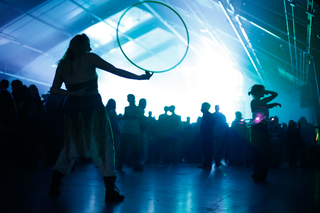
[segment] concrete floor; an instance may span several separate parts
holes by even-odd
[[[0,186],[0,213],[13,213],[17,212],[26,213],[30,212],[35,213],[100,213],[104,212],[135,213],[206,213],[210,212],[247,213],[296,213],[303,213],[320,212],[320,171],[297,168],[290,168],[283,165],[279,168],[270,168],[266,183],[255,183],[251,177],[253,169],[246,167],[235,167],[224,165],[217,169],[213,167],[211,171],[198,169],[198,164],[180,164],[176,166],[146,165],[143,172],[134,172],[131,167],[124,167],[123,172],[117,172],[118,177],[116,183],[120,190],[125,196],[125,200],[119,203],[111,204],[104,204],[105,189],[102,177],[92,162],[82,163],[75,164],[75,172],[68,176],[63,178],[62,194],[56,198],[48,198],[48,190],[51,179],[52,167],[39,164],[38,170],[32,171],[6,165],[1,165]]]

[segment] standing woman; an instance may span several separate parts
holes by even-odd
[[[118,189],[115,185],[116,175],[114,168],[114,147],[111,129],[98,89],[96,68],[101,69],[124,78],[140,80],[148,80],[152,75],[147,72],[143,75],[137,75],[115,67],[94,53],[90,53],[90,39],[84,34],[73,37],[65,54],[59,62],[50,92],[57,95],[68,96],[67,110],[65,116],[64,139],[64,146],[58,158],[54,168],[52,180],[49,191],[49,196],[58,196],[61,192],[60,188],[61,178],[65,175],[69,175],[77,157],[91,157],[98,168],[103,177],[106,189],[105,202],[114,201],[122,201],[125,197],[120,194]],[[66,86],[66,90],[61,88],[63,82]]]
[[[282,106],[278,103],[268,103],[277,97],[278,93],[271,91],[265,90],[265,86],[256,84],[258,85],[252,86],[251,91],[247,94],[253,96],[253,100],[251,102],[251,109],[253,117],[252,121],[249,125],[251,126],[251,142],[253,149],[253,159],[254,173],[252,176],[255,182],[264,181],[267,176],[270,159],[271,145],[268,131],[269,113],[269,109],[278,106]]]

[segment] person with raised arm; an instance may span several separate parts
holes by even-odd
[[[68,96],[67,110],[65,116],[65,123],[64,132],[65,136],[64,144],[56,163],[53,172],[52,180],[49,191],[49,196],[59,196],[61,192],[60,187],[62,176],[70,174],[77,157],[91,157],[103,176],[104,182],[106,189],[105,202],[116,201],[121,201],[125,198],[119,191],[115,184],[116,176],[115,170],[114,147],[114,143],[111,129],[105,109],[98,91],[98,80],[96,68],[98,68],[121,77],[138,80],[148,80],[153,74],[148,72],[142,75],[139,75],[117,68],[103,59],[95,53],[91,53],[90,40],[86,34],[80,34],[73,37],[66,52],[58,64],[52,86],[50,92],[56,95]],[[66,89],[61,88],[64,82]]]
[[[253,161],[254,173],[252,176],[255,182],[265,181],[268,173],[268,169],[270,161],[271,147],[270,139],[268,130],[269,114],[269,109],[278,106],[282,107],[279,103],[268,103],[277,97],[279,94],[273,91],[265,90],[265,86],[257,84],[251,87],[251,91],[247,94],[253,96],[253,100],[251,102],[251,109],[253,118],[250,124],[248,124],[251,128],[251,142],[253,150]]]

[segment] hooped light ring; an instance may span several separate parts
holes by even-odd
[[[123,54],[128,61],[132,64],[138,68],[148,72],[159,73],[169,71],[175,68],[176,67],[183,61],[187,54],[189,47],[189,33],[186,25],[184,21],[180,15],[171,7],[161,2],[155,1],[143,1],[134,4],[127,9],[122,15],[119,20],[117,25],[116,32],[117,42],[120,49]],[[170,68],[168,69],[158,71],[152,70],[147,70],[133,62],[125,53],[121,46],[119,36],[119,27],[122,19],[127,12],[132,8],[137,6],[138,5],[142,4],[144,3],[154,3],[159,4],[168,8],[176,14],[182,22],[185,28],[187,37],[187,45],[186,50],[183,56],[179,62]]]

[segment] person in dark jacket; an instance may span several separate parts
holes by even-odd
[[[293,166],[297,166],[297,156],[298,144],[300,136],[296,121],[290,120],[288,124],[288,128],[286,132],[286,148],[288,149],[289,153],[289,167]]]
[[[201,107],[201,111],[203,114],[203,116],[201,120],[200,128],[200,132],[202,136],[202,142],[203,150],[204,160],[201,166],[197,167],[199,168],[204,169],[211,169],[212,164],[213,150],[213,127],[215,123],[215,120],[213,116],[209,111],[209,110],[211,106],[208,102],[204,102]]]

